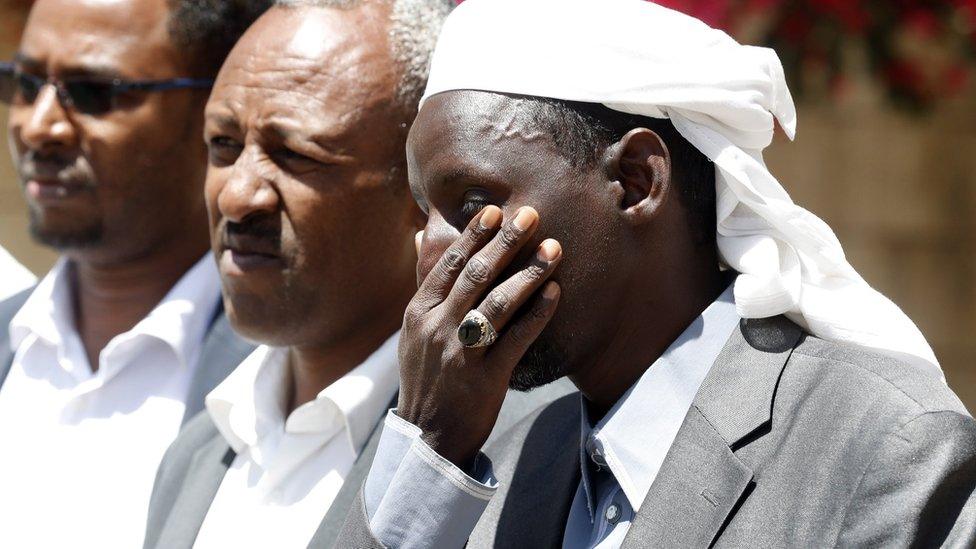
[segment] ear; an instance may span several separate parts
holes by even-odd
[[[629,132],[616,143],[609,147],[606,162],[607,175],[618,194],[620,207],[626,214],[636,216],[637,220],[647,219],[655,215],[668,198],[671,185],[671,161],[668,149],[657,133],[645,128],[637,128]]]

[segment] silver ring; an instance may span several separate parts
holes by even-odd
[[[472,309],[466,315],[458,327],[457,334],[459,341],[466,347],[472,348],[489,346],[495,342],[497,338],[497,332],[485,315],[476,309]]]

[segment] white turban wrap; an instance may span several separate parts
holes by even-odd
[[[933,352],[915,324],[893,303],[868,285],[847,261],[839,241],[825,222],[794,203],[763,162],[762,151],[773,141],[774,117],[792,140],[797,116],[780,61],[774,50],[740,45],[726,34],[688,16],[642,0],[467,0],[449,16],[438,42],[424,99],[448,90],[480,90],[603,104],[612,109],[642,116],[670,119],[680,134],[716,165],[717,241],[721,259],[739,274],[733,291],[738,312],[743,318],[761,318],[784,314],[816,337],[866,346],[942,374]]]

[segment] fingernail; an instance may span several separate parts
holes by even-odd
[[[424,231],[423,230],[416,232],[415,239],[415,245],[418,256],[419,256],[422,246],[422,242]]]
[[[558,295],[559,291],[559,287],[557,283],[550,281],[545,287],[542,294],[544,298],[549,300],[554,299]]]
[[[532,207],[522,207],[517,213],[512,223],[520,230],[525,231],[531,226],[534,221],[534,219],[537,215]]]
[[[558,257],[561,248],[558,242],[553,239],[547,239],[541,243],[537,251],[537,256],[540,261],[546,262],[550,262],[554,260]]]
[[[493,206],[489,206],[484,209],[479,222],[482,228],[487,229],[495,229],[500,225],[501,219],[501,210],[498,208]]]

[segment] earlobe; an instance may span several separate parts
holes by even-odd
[[[607,175],[614,183],[620,196],[620,208],[629,214],[644,218],[653,216],[664,203],[669,193],[671,177],[671,165],[670,156],[666,146],[656,133],[646,128],[637,128],[629,132],[617,142],[609,147],[606,161]]]

